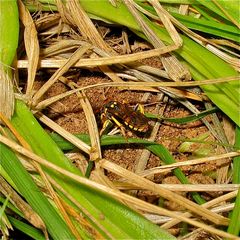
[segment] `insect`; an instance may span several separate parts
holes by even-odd
[[[148,123],[148,119],[143,113],[143,107],[140,105],[137,106],[139,107],[135,110],[127,105],[126,103],[122,103],[115,101],[111,101],[109,102],[103,106],[103,111],[101,117],[103,124],[103,128],[100,133],[101,134],[108,126],[110,122],[115,124],[120,128],[124,135],[124,127],[126,127],[134,131],[142,133],[147,133],[150,128],[149,124]]]

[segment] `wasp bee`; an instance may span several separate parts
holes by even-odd
[[[138,110],[135,110],[127,105],[127,104],[114,101],[111,101],[109,102],[103,106],[103,109],[101,117],[103,123],[103,127],[102,131],[105,130],[109,122],[109,121],[117,125],[123,132],[124,134],[124,127],[126,127],[130,129],[131,130],[142,133],[145,133],[149,131],[150,127],[148,123],[148,119],[143,113],[143,108],[138,106]]]

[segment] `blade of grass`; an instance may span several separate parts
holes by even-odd
[[[231,233],[236,235],[237,237],[240,233],[240,223],[239,218],[240,220],[240,191],[239,189],[238,194],[235,200],[235,205],[230,217],[230,221],[228,229],[228,233]],[[235,157],[233,161],[233,183],[240,183],[240,157]],[[240,149],[240,128],[238,127],[236,127],[235,143],[235,147],[238,149]]]
[[[9,201],[10,197],[9,195],[4,201],[3,204],[0,209],[0,220],[2,218],[5,210]]]
[[[42,233],[38,230],[30,225],[25,223],[22,221],[10,216],[8,216],[9,219],[13,227],[19,230],[25,234],[29,236],[34,239],[38,240],[42,240],[46,239]]]
[[[105,194],[101,194],[90,188],[83,186],[81,186],[75,182],[71,181],[66,181],[66,178],[61,174],[44,167],[42,168],[68,193],[81,204],[82,208],[87,210],[94,222],[89,219],[93,225],[105,238],[109,238],[109,234],[114,238],[136,238],[143,239],[141,238],[152,239],[156,238],[165,239],[175,239],[172,236],[147,220],[137,213]],[[82,176],[82,173],[74,166],[70,162],[64,155],[47,133],[42,128],[22,101],[17,101],[16,106],[15,113],[11,121],[14,126],[30,145],[34,152],[60,167],[78,175]],[[104,220],[98,217],[104,215]],[[90,216],[84,216],[88,219]]]
[[[194,30],[200,31],[214,35],[218,36],[222,38],[226,38],[238,42],[240,41],[239,39],[240,35],[238,28],[236,26],[228,25],[230,24],[221,23],[211,20],[196,18],[190,15],[184,15],[174,12],[170,12],[173,17],[174,17],[183,24],[187,27]],[[143,3],[139,3],[140,6],[156,16],[157,16],[152,6],[147,5]]]
[[[219,16],[223,19],[227,20],[228,22],[228,19],[224,13],[215,5],[213,1],[197,0],[195,1],[204,6],[206,6],[204,7],[208,10],[210,10]],[[220,0],[223,1],[225,0]],[[229,2],[228,0],[226,1]]]
[[[1,149],[0,153],[1,165],[5,170],[14,182],[17,187],[21,193],[31,206],[35,212],[39,214],[44,221],[51,236],[55,239],[59,239],[63,238],[70,239],[75,239],[74,235],[70,231],[65,223],[52,206],[47,199],[43,194],[38,188],[31,177],[25,169],[21,163],[12,151],[4,144],[0,143],[0,149]]]
[[[186,117],[178,118],[167,118],[157,115],[153,114],[145,113],[146,117],[154,119],[164,120],[165,121],[180,124],[185,124],[191,122],[196,121],[208,115],[209,114],[217,112],[218,109],[217,108],[214,108],[207,110],[200,112],[202,113],[191,115]]]
[[[231,215],[230,220],[229,226],[228,227],[227,232],[233,234],[237,236],[239,236],[240,232],[240,220],[239,222],[240,216],[240,190],[238,190],[238,194],[235,200],[235,203],[234,208]]]
[[[0,111],[5,114],[6,117],[9,118],[12,116],[14,109],[14,94],[13,87],[12,70],[10,67],[12,63],[15,56],[18,43],[19,27],[18,10],[17,1],[13,0],[11,1],[0,1],[0,26],[1,24],[0,33]]]
[[[239,30],[234,26],[229,25],[222,23],[214,22],[209,20],[201,19],[197,19],[191,16],[187,16],[175,13],[171,13],[174,17],[187,27],[194,30],[200,31],[214,35],[219,37],[224,38],[238,42],[240,41],[239,38]]]
[[[213,0],[213,1],[221,10],[229,20],[230,21],[234,24],[239,28],[240,27],[239,22],[239,2],[237,1],[225,1],[227,0],[219,1]]]
[[[11,202],[8,202],[7,204],[7,208],[11,209],[14,213],[18,214],[20,217],[24,217],[24,216],[19,209],[14,206]],[[6,199],[0,196],[0,202],[3,203],[4,203],[4,202]]]
[[[1,234],[2,232],[3,236],[7,236],[9,235],[9,231],[7,230],[11,229],[12,231],[12,227],[10,221],[9,223],[9,219],[5,212],[6,208],[10,198],[10,196],[7,196],[7,197],[4,201],[2,206],[0,206],[0,226]]]
[[[223,17],[234,24],[239,28],[240,27],[239,22],[239,3],[238,1],[234,1],[224,0],[220,1],[212,0],[212,2],[215,6],[215,8],[212,8],[216,13],[220,15],[220,11],[221,12],[221,16]],[[210,4],[211,6],[213,5],[211,4]],[[207,6],[209,6],[208,4]]]
[[[233,183],[240,183],[240,157],[235,157],[233,161]],[[236,127],[235,136],[235,145],[233,145],[237,148],[235,149],[240,149],[240,127]]]
[[[18,45],[19,25],[18,12],[17,1],[13,0],[11,1],[1,1],[0,4],[0,22],[1,26],[0,33],[0,63],[9,66],[12,64],[16,51]]]

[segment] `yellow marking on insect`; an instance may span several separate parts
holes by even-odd
[[[140,113],[144,114],[144,107],[140,104],[138,104],[137,109]]]
[[[135,128],[132,129],[135,131],[139,131],[139,129],[135,127]]]
[[[115,117],[111,116],[111,119],[115,122],[117,126],[122,127],[122,125]]]
[[[115,107],[115,104],[111,104],[110,107],[113,108]]]
[[[127,124],[129,128],[134,129],[134,126]]]
[[[142,132],[146,129],[142,128],[139,128],[138,131],[140,132]]]

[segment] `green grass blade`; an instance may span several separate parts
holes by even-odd
[[[110,233],[114,238],[131,239],[135,238],[142,239],[174,239],[174,237],[150,222],[137,213],[105,194],[99,192],[93,189],[79,184],[73,181],[66,181],[66,178],[61,174],[46,168],[43,168],[61,187],[80,203],[83,208],[87,210],[94,219],[94,223],[92,222],[93,226],[106,238],[109,237],[99,228],[99,224]],[[11,121],[12,123],[19,132],[32,147],[33,151],[56,165],[76,174],[82,175],[76,167],[72,165],[48,134],[43,130],[24,103],[17,101],[16,104],[15,113]],[[103,215],[104,219],[99,218]]]
[[[0,150],[1,167],[5,169],[5,170],[14,182],[21,194],[27,201],[36,213],[43,219],[50,234],[54,239],[60,239],[60,237],[64,237],[66,239],[74,239],[74,235],[70,231],[65,223],[52,206],[47,199],[43,194],[38,188],[29,174],[25,169],[19,160],[16,156],[13,151],[6,146],[0,142],[0,146],[1,152]]]
[[[239,222],[240,218],[240,190],[238,190],[238,193],[236,198],[235,201],[234,209],[233,209],[230,219],[230,221],[227,232],[235,235],[238,236],[240,235],[240,220]]]
[[[10,199],[9,195],[6,199],[5,198],[3,204],[0,208],[0,220],[2,218],[5,210],[9,201],[9,197]]]
[[[240,183],[240,157],[238,156],[239,157],[235,157],[233,161],[233,183],[238,184]],[[236,149],[240,150],[240,127],[236,127],[235,136],[235,145]]]
[[[19,230],[25,234],[29,236],[34,239],[39,240],[45,240],[45,238],[43,234],[38,230],[30,225],[23,222],[19,220],[14,218],[15,217],[8,216],[9,219],[13,227]]]
[[[7,207],[8,208],[12,210],[12,211],[22,217],[24,217],[24,216],[21,211],[17,208],[10,202],[8,200]],[[4,203],[4,202],[6,199],[0,196],[0,202],[3,203]]]
[[[172,13],[173,16],[183,24],[190,29],[199,31],[214,35],[219,37],[224,38],[238,42],[240,41],[240,34],[238,28],[234,26],[207,20],[203,19],[197,19],[191,16],[187,16],[175,13]]]
[[[145,116],[149,118],[155,119],[162,120],[169,122],[180,124],[185,124],[191,122],[196,121],[203,118],[204,117],[212,113],[216,113],[218,109],[217,108],[213,108],[208,110],[207,110],[200,112],[202,113],[191,115],[186,117],[178,118],[166,118],[155,114],[145,113]]]
[[[226,21],[234,23],[234,24],[239,26],[239,1],[230,0],[226,0],[216,1],[218,0],[212,1],[198,0],[198,3],[200,3],[208,9],[212,11],[223,19],[227,20]]]
[[[195,1],[202,5],[206,7],[205,8],[208,10],[210,10],[214,13],[219,16],[223,19],[227,20],[228,22],[228,19],[222,11],[215,5],[213,1],[199,0],[197,0]],[[230,1],[228,0],[227,0],[228,2]],[[223,1],[225,0],[220,0]]]
[[[230,215],[230,221],[228,229],[228,232],[237,235],[235,236],[239,236],[240,232],[240,220],[239,222],[240,216],[240,191],[239,189],[238,194],[235,200],[235,205],[233,210],[231,214]],[[233,161],[233,183],[238,184],[240,183],[240,157],[235,157]],[[240,150],[240,128],[238,127],[236,127],[235,144],[236,149]]]
[[[2,207],[0,204],[0,231],[1,229],[0,233],[1,233],[6,236],[6,235],[10,234],[9,233],[8,229],[12,229],[12,226],[7,215],[6,215],[5,211],[7,207],[7,205],[9,202],[9,200],[10,196],[9,196],[5,199],[4,199]],[[4,237],[1,238],[4,239]]]
[[[163,145],[153,142],[148,141],[143,139],[133,138],[128,138],[127,141],[124,137],[120,136],[113,136],[103,135],[100,140],[102,146],[116,145],[125,144],[140,144],[144,145],[146,149],[147,149],[157,156],[166,164],[171,164],[176,162],[175,160],[170,153]],[[71,150],[75,147],[73,145],[65,140],[60,136],[54,133],[50,135],[62,150]],[[181,170],[177,168],[173,171],[176,176],[181,182],[181,183],[185,184],[189,183],[189,181]],[[76,136],[83,141],[88,144],[90,143],[90,139],[88,135],[84,134],[77,134]],[[195,201],[199,204],[203,204],[205,201],[201,198],[199,194],[193,192],[192,195]]]
[[[222,0],[217,2],[222,11],[226,12],[225,13],[225,16],[227,16],[228,20],[239,26],[240,19],[239,8],[239,1],[237,1],[231,0],[233,1],[226,0]]]
[[[18,8],[16,0],[7,1],[1,0],[0,3],[0,26],[1,24],[0,33],[0,64],[4,63],[5,65],[9,66],[11,65],[15,55],[18,44],[19,26]]]
[[[214,21],[210,18],[209,20],[200,18],[196,18],[190,15],[183,15],[176,12],[174,12],[170,11],[170,14],[187,27],[194,30],[207,33],[231,40],[238,42],[240,41],[240,36],[239,29],[235,26],[223,23],[221,23]],[[155,11],[153,7],[140,2],[141,3],[138,3],[140,6],[153,14],[157,16]]]

